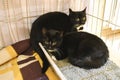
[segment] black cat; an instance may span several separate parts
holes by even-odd
[[[69,13],[70,21],[72,24],[73,30],[75,31],[82,30],[83,28],[82,24],[83,25],[84,25],[86,21],[86,7],[84,10],[80,12],[74,11],[73,12],[70,8],[69,11],[70,15]],[[77,29],[78,29],[79,30],[77,30]]]
[[[42,71],[45,72],[47,69],[49,65],[49,64],[43,52],[40,48],[38,44],[40,41],[46,49],[50,52],[52,52],[57,49],[60,45],[61,44],[63,35],[65,35],[65,34],[75,30],[77,26],[78,26],[85,23],[86,19],[86,14],[85,16],[86,12],[85,14],[86,10],[85,12],[86,9],[85,9],[82,11],[76,11],[78,12],[72,11],[70,8],[69,10],[70,12],[68,16],[67,14],[60,12],[50,12],[42,15],[33,22],[30,35],[30,41],[33,48],[40,56],[43,61],[43,67]],[[63,58],[62,56],[61,58]]]
[[[68,57],[70,63],[76,66],[87,69],[96,68],[100,67],[100,66],[104,65],[104,64],[107,60],[109,56],[109,52],[107,47],[105,43],[104,43],[102,39],[101,39],[95,35],[85,32],[73,32],[71,33],[70,33],[64,36],[63,41],[63,42],[60,48],[63,52],[64,54],[65,52],[64,56]]]

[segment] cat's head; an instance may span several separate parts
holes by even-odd
[[[47,29],[43,28],[42,30],[43,36],[42,43],[47,50],[48,48],[48,51],[54,51],[58,46],[59,48],[60,43],[61,45],[63,35],[63,31],[59,31],[54,29]]]
[[[86,7],[84,10],[80,11],[71,11],[73,10],[69,9],[69,17],[72,24],[74,28],[76,28],[80,26],[85,24],[86,20]]]

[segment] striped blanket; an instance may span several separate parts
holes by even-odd
[[[29,39],[26,40],[24,40],[16,43],[12,45],[6,47],[0,50],[0,80],[54,80],[52,79],[57,80],[59,80],[58,76],[55,73],[51,67],[50,66],[44,75],[41,71],[42,63],[42,61],[38,54],[34,52],[30,45],[29,40]]]

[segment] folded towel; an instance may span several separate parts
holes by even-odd
[[[54,79],[55,80],[59,80],[58,76],[56,74],[50,66],[44,75],[41,70],[42,70],[42,61],[38,54],[34,52],[34,51],[30,45],[29,39],[25,39],[27,40],[23,40],[6,47],[0,50],[0,80],[50,80]]]

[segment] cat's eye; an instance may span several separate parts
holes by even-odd
[[[43,42],[46,44],[49,44],[49,42],[47,41]]]
[[[85,16],[84,18],[83,16],[82,20],[86,20]]]
[[[76,21],[80,21],[80,19],[78,18],[76,18]]]
[[[57,44],[57,42],[53,42],[52,44],[53,46]]]

